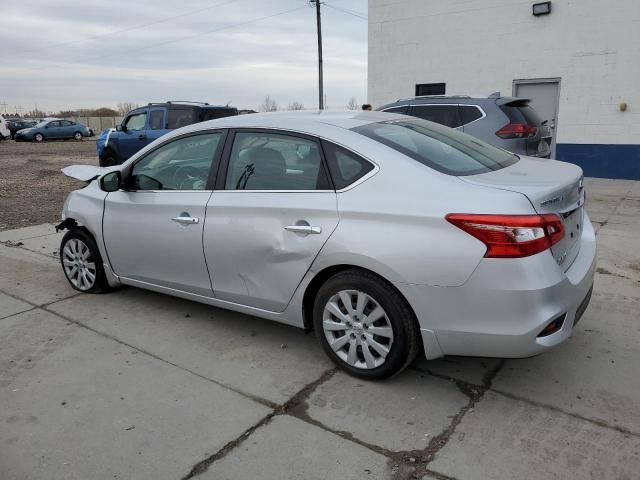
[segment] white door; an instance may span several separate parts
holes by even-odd
[[[318,253],[337,225],[338,221],[336,193],[330,186],[327,173],[320,153],[320,145],[316,139],[297,135],[255,130],[235,132],[227,165],[223,160],[221,173],[224,177],[224,190],[215,190],[207,206],[207,216],[203,235],[205,256],[210,273],[215,297],[222,300],[272,311],[283,311]]]
[[[551,156],[555,159],[556,134],[556,130],[558,119],[558,109],[560,85],[560,81],[556,79],[547,80],[528,79],[524,80],[514,80],[514,96],[522,98],[527,98],[531,100],[531,105],[537,112],[542,120],[547,120],[547,124],[552,129],[553,135],[552,143],[551,147],[552,151]]]
[[[103,236],[109,260],[115,273],[124,278],[212,297],[211,285],[202,247],[202,235],[205,218],[205,209],[213,189],[209,182],[210,171],[221,146],[222,133],[206,133],[176,139],[151,152],[134,164],[126,179],[127,189],[109,193],[106,198],[103,221]]]

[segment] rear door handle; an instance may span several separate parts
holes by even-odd
[[[321,227],[316,226],[304,225],[290,225],[283,228],[288,231],[296,233],[309,234],[321,234],[322,230]]]
[[[197,224],[199,223],[199,219],[197,217],[179,216],[171,219],[171,220],[180,224],[185,225]]]

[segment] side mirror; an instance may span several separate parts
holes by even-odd
[[[120,171],[114,171],[108,173],[100,178],[100,186],[103,191],[109,192],[113,192],[119,190],[121,185],[122,176]]]

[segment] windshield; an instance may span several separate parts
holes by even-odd
[[[462,132],[420,119],[400,119],[368,124],[351,129],[410,157],[417,161],[438,171],[449,175],[462,176],[478,174],[501,169],[517,162],[519,158],[514,154],[488,144]]]
[[[34,125],[34,127],[42,127],[49,123],[49,121],[48,120],[44,120],[39,122]]]

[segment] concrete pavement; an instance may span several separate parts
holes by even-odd
[[[364,382],[335,371],[312,335],[282,325],[138,289],[125,288],[106,295],[79,294],[68,286],[56,259],[59,237],[50,224],[0,232],[0,478],[13,480],[60,479],[242,479],[413,478],[444,479],[636,479],[640,470],[640,382],[636,369],[640,364],[640,182],[587,179],[587,206],[598,232],[599,263],[592,303],[568,343],[544,355],[528,359],[508,360],[453,357],[429,362],[421,359],[403,374],[384,382]]]

